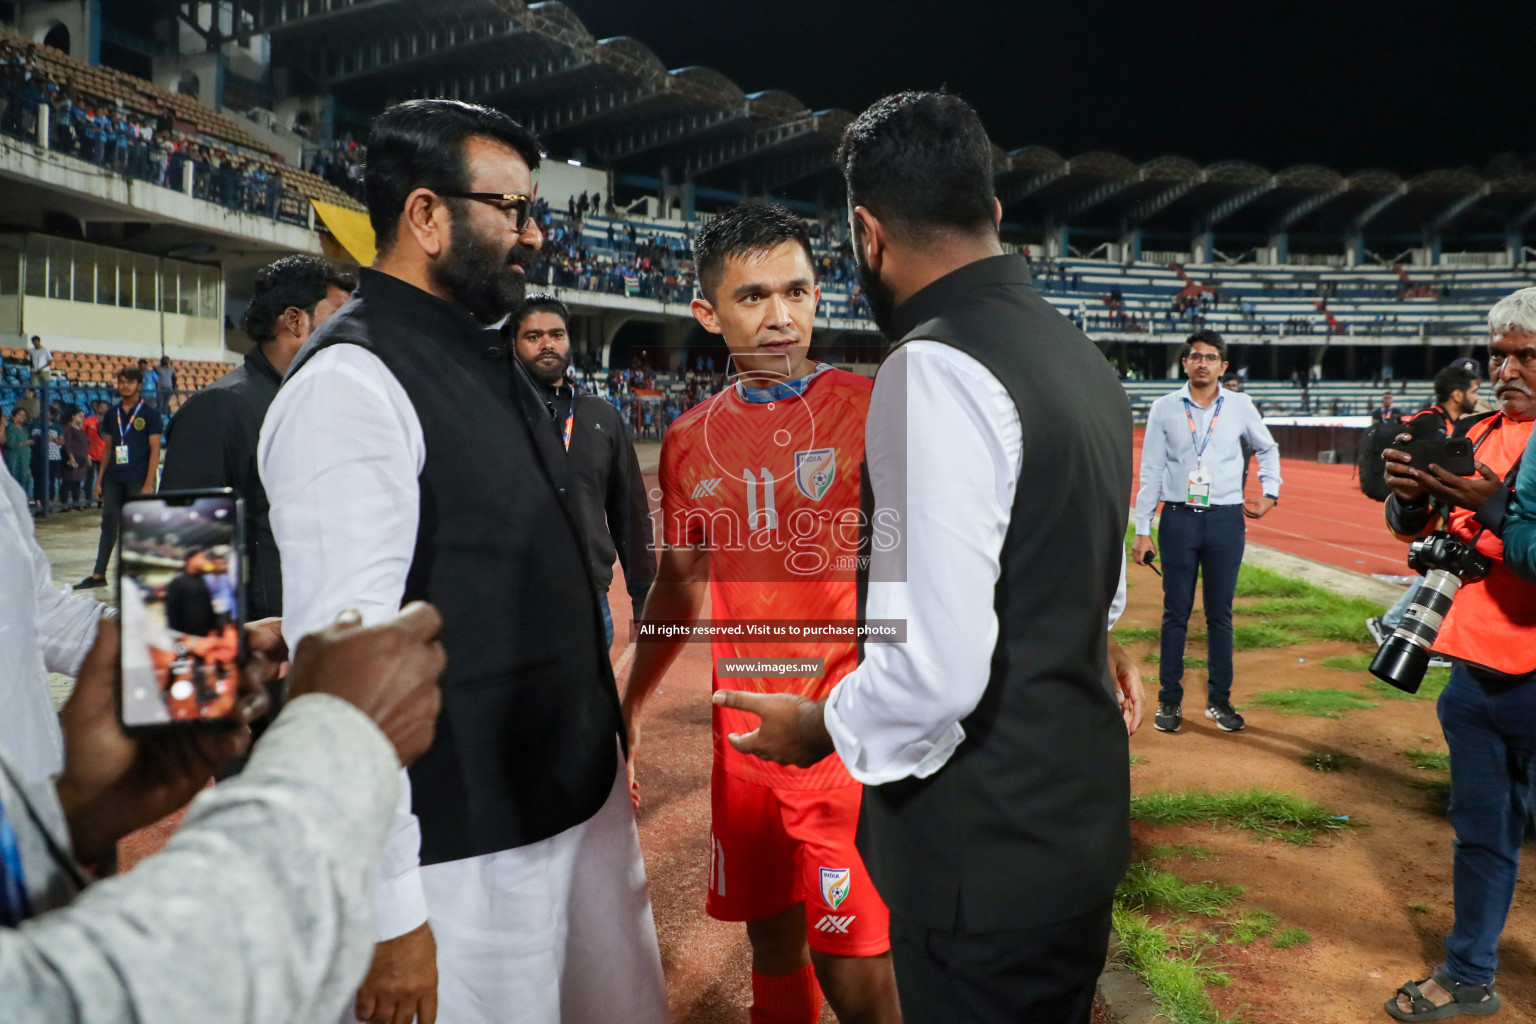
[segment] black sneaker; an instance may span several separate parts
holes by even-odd
[[[1182,723],[1182,713],[1180,704],[1164,702],[1159,704],[1154,719],[1155,730],[1171,733],[1175,733],[1180,730]]]
[[[1226,701],[1209,704],[1205,713],[1206,717],[1214,721],[1219,729],[1226,732],[1233,732],[1242,730],[1245,726],[1245,720]]]
[[[73,589],[78,590],[82,590],[102,587],[106,586],[107,582],[105,578],[93,575],[89,575],[75,585]]]
[[[1388,633],[1389,632],[1380,616],[1375,616],[1367,619],[1365,623],[1367,629],[1374,642],[1380,647],[1383,643]]]

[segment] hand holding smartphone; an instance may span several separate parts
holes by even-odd
[[[1428,474],[1431,463],[1437,465],[1454,476],[1469,477],[1477,475],[1474,460],[1474,451],[1471,442],[1464,437],[1443,437],[1411,440],[1397,447],[1410,455],[1410,466]]]
[[[118,703],[120,722],[127,732],[184,726],[226,725],[237,720],[241,668],[249,658],[244,633],[245,587],[243,502],[230,489],[135,495],[122,505],[118,594],[122,636],[118,667]]]

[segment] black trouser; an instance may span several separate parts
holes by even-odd
[[[1229,702],[1233,680],[1233,646],[1232,605],[1245,546],[1245,519],[1242,505],[1218,505],[1199,509],[1183,503],[1171,502],[1164,504],[1158,539],[1163,566],[1164,608],[1161,631],[1159,675],[1159,703],[1181,704],[1183,695],[1184,654],[1188,622],[1192,611],[1197,575],[1204,581],[1204,608],[1208,637],[1208,702]]]
[[[1104,966],[1111,921],[1111,903],[1106,904],[1069,920],[1022,929],[974,934],[942,931],[903,924],[893,915],[889,924],[899,998],[905,1024],[1089,1024],[1097,980]]]
[[[95,568],[92,575],[105,577],[112,552],[117,540],[122,503],[129,497],[139,493],[139,486],[128,482],[106,479],[101,484],[103,502],[100,537]]]

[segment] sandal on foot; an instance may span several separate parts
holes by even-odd
[[[1484,985],[1459,984],[1437,971],[1427,980],[1404,984],[1394,996],[1384,1004],[1385,1011],[1395,1020],[1409,1022],[1421,1022],[1438,1021],[1461,1015],[1487,1016],[1497,1012],[1502,1003],[1492,984]],[[1432,979],[1452,995],[1452,1002],[1437,1006],[1424,996],[1420,986]],[[1406,1013],[1397,1006],[1397,994],[1409,997],[1413,1011]]]

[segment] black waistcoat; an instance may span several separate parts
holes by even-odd
[[[358,294],[312,336],[290,370],[291,377],[316,351],[335,344],[356,344],[378,356],[408,394],[421,425],[427,454],[420,478],[420,522],[403,601],[428,600],[440,610],[448,665],[442,680],[443,704],[432,749],[410,770],[414,812],[421,821],[421,863],[432,864],[509,849],[541,840],[591,818],[614,786],[618,737],[623,735],[617,696],[577,514],[567,495],[565,453],[532,383],[497,335],[480,327],[464,310],[382,273],[364,269]],[[334,436],[316,443],[346,443]]]
[[[1114,698],[1106,661],[1107,613],[1118,585],[1131,485],[1131,415],[1125,393],[1095,345],[1033,290],[1023,258],[1003,255],[969,264],[924,288],[895,311],[901,342],[925,339],[943,342],[977,359],[1003,383],[1018,409],[1023,438],[1022,469],[1001,554],[994,604],[1000,627],[987,688],[975,711],[961,722],[967,737],[935,775],[866,788],[859,840],[868,866],[894,917],[922,926],[984,933],[1070,919],[1109,900],[1128,860],[1128,738]]]

